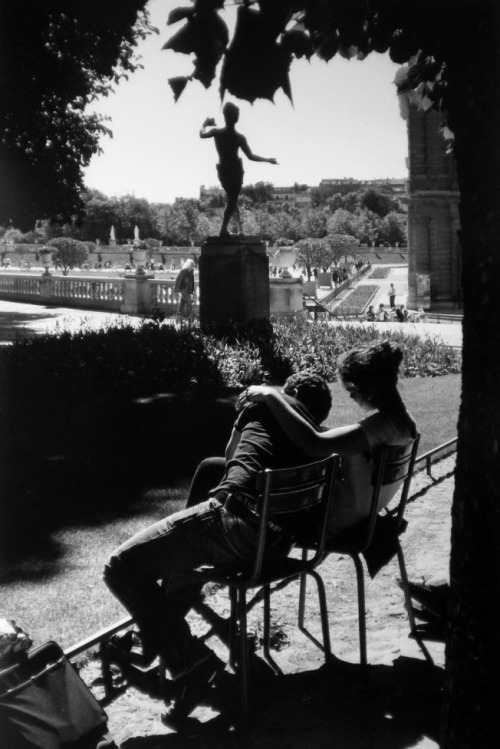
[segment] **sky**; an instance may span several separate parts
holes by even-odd
[[[338,56],[328,63],[318,59],[294,61],[290,74],[293,103],[279,90],[273,102],[258,100],[253,104],[227,96],[241,108],[238,130],[245,135],[253,152],[261,156],[278,158],[278,166],[245,160],[245,185],[263,181],[279,186],[292,185],[296,182],[316,186],[322,179],[337,178],[374,179],[379,178],[406,178],[407,136],[405,123],[401,118],[393,79],[398,66],[386,56],[372,53],[365,61],[346,60]],[[164,43],[183,23],[166,26],[167,15],[174,8],[187,3],[181,0],[149,0],[153,24],[161,31],[140,44],[143,68],[117,86],[114,94],[96,103],[95,110],[112,118],[108,124],[114,137],[101,140],[102,154],[94,156],[85,173],[85,183],[109,196],[134,195],[152,202],[171,203],[178,197],[194,198],[199,196],[200,186],[218,185],[216,166],[217,159],[213,141],[199,139],[200,127],[207,116],[214,117],[218,125],[223,124],[217,78],[208,91],[197,80],[189,83],[176,104],[167,78],[192,73],[190,57],[161,49]],[[235,7],[224,12],[223,17],[231,28]]]

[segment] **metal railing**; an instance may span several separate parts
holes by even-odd
[[[441,455],[441,459],[452,452],[456,451],[458,438],[456,437],[418,456],[415,462],[415,469],[422,463],[425,463],[425,468],[428,476],[432,478],[431,473],[432,462],[436,455]]]

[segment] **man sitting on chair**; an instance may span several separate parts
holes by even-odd
[[[202,691],[225,666],[206,645],[192,635],[185,619],[194,591],[186,581],[188,573],[202,566],[239,566],[251,560],[255,552],[258,526],[255,511],[256,481],[258,473],[267,468],[275,469],[296,466],[310,461],[302,448],[294,447],[268,408],[262,404],[253,404],[239,412],[226,449],[224,474],[221,480],[200,503],[169,516],[138,533],[119,547],[111,556],[104,569],[104,579],[107,585],[134,618],[139,627],[145,654],[152,661],[156,655],[161,655],[172,678],[179,687],[178,698],[163,719],[168,725],[179,726],[199,701]],[[316,428],[328,415],[331,405],[331,393],[325,380],[315,373],[302,373],[288,378],[284,388],[286,401]],[[271,523],[266,536],[266,551],[270,556],[287,556],[294,541],[291,529]]]

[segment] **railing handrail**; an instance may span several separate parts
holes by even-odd
[[[112,625],[106,628],[100,630],[89,638],[84,638],[74,645],[64,651],[65,656],[70,659],[95,646],[99,645],[103,639],[107,639],[120,630],[132,625],[134,621],[132,617],[127,617],[116,622]]]
[[[433,456],[450,448],[456,448],[458,440],[458,437],[456,437],[418,456],[415,461],[415,467],[421,463],[425,462],[427,474],[430,476],[430,472],[432,463]],[[450,452],[453,450],[449,450]]]

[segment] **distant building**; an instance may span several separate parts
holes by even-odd
[[[223,189],[219,186],[215,186],[205,187],[205,185],[201,185],[200,190],[200,200],[209,200],[212,198],[221,196],[224,197],[225,193]]]
[[[289,187],[273,187],[273,202],[282,207],[287,207],[285,206],[301,209],[307,209],[311,208],[311,194],[309,186],[305,190],[297,189],[293,186]]]
[[[392,178],[385,178],[370,180],[361,180],[350,178],[330,178],[321,180],[318,187],[321,192],[326,192],[330,194],[336,193],[345,194],[352,192],[369,189],[376,189],[380,191],[387,192],[397,196],[404,196],[406,192],[406,180],[402,178],[398,179]]]

